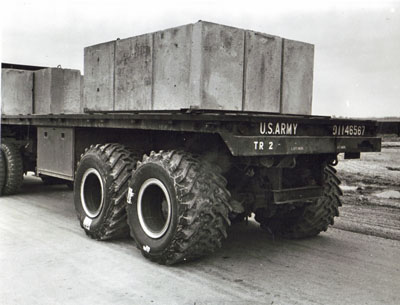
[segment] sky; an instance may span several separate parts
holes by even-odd
[[[1,15],[1,42],[0,57],[2,62],[55,67],[60,65],[64,68],[71,68],[83,70],[83,47],[120,38],[125,38],[203,20],[257,31],[292,39],[311,43],[315,45],[313,106],[312,114],[351,117],[371,117],[400,116],[400,0],[381,1],[341,0],[262,1],[256,0],[227,1],[193,0],[138,1],[132,0],[92,1],[86,0],[52,1],[38,0],[12,1],[1,1],[0,7]]]

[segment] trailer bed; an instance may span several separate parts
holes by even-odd
[[[159,130],[175,132],[212,133],[220,135],[233,156],[294,155],[292,154],[349,153],[372,152],[381,151],[381,139],[377,137],[378,125],[376,121],[369,120],[339,119],[326,116],[288,115],[269,113],[234,111],[203,110],[195,109],[182,109],[180,110],[150,111],[87,111],[83,114],[17,115],[2,115],[2,124],[42,127],[69,128],[83,128],[153,130]]]

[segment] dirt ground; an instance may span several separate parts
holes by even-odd
[[[314,238],[296,241],[286,240],[274,240],[253,221],[233,226],[222,248],[213,255],[197,261],[170,267],[157,265],[143,258],[130,239],[108,242],[98,242],[87,237],[80,227],[75,215],[72,192],[62,185],[50,186],[42,184],[39,178],[29,177],[25,179],[22,194],[0,198],[0,303],[5,305],[104,304],[337,304],[400,304],[400,227],[400,198],[395,198],[399,187],[400,147],[396,143],[385,146],[381,154],[364,154],[361,160],[344,160],[336,167],[343,181],[344,205],[334,227]]]
[[[340,229],[393,239],[400,240],[400,138],[391,137],[393,138],[383,138],[382,153],[363,153],[360,160],[343,160],[343,156],[339,162],[337,168],[339,176],[342,181],[342,188],[344,196],[342,198],[343,206],[340,211],[341,215],[335,222],[335,227]]]

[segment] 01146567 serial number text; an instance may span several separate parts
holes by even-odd
[[[333,125],[332,128],[332,135],[337,136],[342,136],[346,135],[353,136],[363,136],[365,133],[365,126],[363,125]]]

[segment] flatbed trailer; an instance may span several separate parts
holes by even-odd
[[[360,158],[360,153],[380,151],[379,125],[376,121],[343,119],[311,115],[314,48],[312,44],[258,32],[202,21],[196,23],[94,45],[84,48],[84,76],[78,70],[9,64],[2,64],[2,101],[0,171],[0,193],[7,196],[16,193],[21,186],[24,172],[32,171],[46,183],[65,183],[74,190],[74,204],[81,227],[87,235],[95,239],[104,240],[130,235],[145,257],[162,264],[172,264],[197,258],[213,252],[227,236],[230,223],[242,221],[252,215],[262,228],[273,234],[287,238],[301,238],[314,236],[327,229],[339,214],[341,191],[334,167],[338,161],[337,154],[344,153],[344,158]]]
[[[195,258],[213,252],[221,243],[231,222],[240,221],[253,213],[261,226],[274,234],[290,238],[301,238],[315,235],[325,230],[338,214],[340,190],[334,167],[339,153],[344,153],[345,158],[359,158],[361,152],[376,152],[381,150],[381,140],[377,135],[378,123],[370,120],[337,119],[324,116],[288,115],[255,112],[184,109],[172,111],[91,111],[86,109],[84,114],[30,115],[3,115],[1,123],[3,153],[6,161],[0,166],[10,182],[3,189],[3,193],[9,194],[17,191],[21,183],[18,172],[33,171],[45,181],[54,180],[74,183],[74,201],[80,223],[88,235],[97,239],[108,239],[131,233],[145,257],[161,263],[170,264]]]
[[[210,134],[219,135],[233,156],[270,156],[275,155],[322,154],[355,153],[380,151],[380,138],[376,138],[379,125],[376,121],[368,120],[338,119],[322,116],[285,115],[254,112],[205,110],[183,109],[179,111],[89,111],[85,114],[29,115],[2,115],[2,122],[7,136],[7,126],[13,126],[21,126],[67,128],[78,128],[115,129],[143,131],[165,131],[185,133]]]

